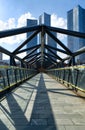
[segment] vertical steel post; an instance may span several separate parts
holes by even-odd
[[[75,64],[75,57],[74,56],[72,57],[73,67]]]
[[[14,57],[10,56],[10,65],[12,66],[16,66],[16,63]]]
[[[8,85],[10,87],[9,75],[9,71],[8,73],[9,69],[7,69],[6,72]]]
[[[43,68],[44,56],[44,50],[45,38],[45,30],[44,26],[42,26],[41,35],[41,68]]]

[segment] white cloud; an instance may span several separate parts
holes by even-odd
[[[15,19],[13,18],[8,19],[6,22],[5,22],[1,20],[0,21],[0,31],[8,29],[15,28],[16,27],[15,24]]]
[[[26,19],[35,19],[32,15],[32,14],[28,12],[29,13],[26,13],[22,15],[17,19],[19,20],[14,19],[16,18],[11,18],[9,19],[5,22],[0,20],[0,31],[10,29],[17,28],[21,27],[26,26]],[[3,43],[10,45],[11,45],[15,44],[20,43],[24,40],[25,40],[26,36],[25,34],[21,34],[19,35],[13,36],[0,39],[0,45],[3,45]]]
[[[58,15],[52,14],[51,17],[51,26],[56,27],[62,28],[65,29],[67,28],[67,20],[61,17],[56,16]]]
[[[0,20],[0,31],[5,30],[16,28],[17,28],[21,27],[26,26],[26,20],[29,19],[35,19],[35,17],[33,17],[31,13],[27,12],[29,13],[26,13],[22,15],[17,19],[19,20],[14,19],[16,18],[11,18],[4,22],[5,21]],[[6,45],[7,46],[8,44],[9,48],[9,51],[11,47],[10,46],[15,45],[15,48],[26,39],[26,34],[19,34],[21,35],[10,36],[12,37],[1,38],[0,41],[0,46],[6,47],[2,45]],[[9,59],[7,57],[9,56],[3,55],[4,60],[5,59]],[[20,54],[22,55],[18,55],[21,57],[25,56],[25,53]]]
[[[27,26],[26,25],[26,19],[35,19],[35,17],[33,17],[31,13],[27,12],[29,13],[26,13],[20,16],[20,19],[19,17],[17,27]]]
[[[61,17],[59,17],[55,14],[52,14],[51,17],[51,26],[60,28],[67,29],[67,20]],[[59,39],[63,40],[66,36],[67,35],[60,34],[58,33],[57,35]]]

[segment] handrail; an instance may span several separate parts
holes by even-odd
[[[85,66],[84,65],[80,65],[78,66],[74,66],[62,68],[48,69],[49,70],[45,71],[53,77],[57,79],[55,80],[57,80],[62,83],[69,87],[70,87],[76,91],[77,92],[79,90],[85,93]]]
[[[13,86],[16,85],[17,87],[17,84],[21,83],[27,79],[31,78],[32,77],[36,74],[37,74],[37,71],[33,69],[22,68],[18,67],[10,66],[0,66],[0,95],[1,93],[2,92],[8,89],[9,89]]]

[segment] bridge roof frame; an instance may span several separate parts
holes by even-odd
[[[85,53],[85,48],[82,48],[82,49],[75,52],[74,53],[70,50],[56,37],[50,32],[52,31],[57,33],[61,33],[64,34],[78,37],[85,38],[85,33],[82,33],[74,31],[58,28],[48,26],[44,25],[40,25],[36,26],[30,27],[25,27],[14,29],[12,29],[4,31],[0,31],[0,38],[8,37],[11,36],[20,34],[29,32],[33,32],[25,41],[12,52],[9,51],[0,46],[0,52],[4,53],[10,56],[11,58],[12,59],[16,59],[26,64],[28,64],[28,60],[27,62],[26,59],[28,56],[29,58],[34,56],[33,53],[35,51],[39,49],[40,47],[41,49],[41,56],[39,52],[38,55],[36,52],[35,56],[35,59],[38,59],[38,62],[44,62],[45,65],[46,63],[49,62],[49,58],[51,62],[54,62],[54,60],[52,59],[53,55],[58,59],[60,60],[60,62],[63,62],[76,56],[80,54]],[[31,47],[27,49],[22,49],[28,42],[38,34],[41,32],[42,34],[42,41],[45,35],[46,32],[55,42],[56,40],[56,43],[60,45],[63,49],[56,48],[50,47],[52,46],[47,45],[44,43],[42,43],[36,46]],[[67,57],[63,59],[59,56],[58,55],[54,55],[53,50],[55,50],[68,55]],[[31,51],[30,54],[27,55],[23,58],[18,57],[17,54],[19,54],[27,51],[29,50]],[[48,49],[52,54],[52,55],[50,55],[46,53],[44,53],[44,49]],[[36,63],[36,60],[33,60],[34,63]],[[13,62],[13,60],[11,60],[9,61]],[[30,64],[31,64],[30,60],[29,63]],[[58,62],[55,62],[57,64]]]

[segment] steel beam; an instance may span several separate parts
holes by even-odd
[[[42,53],[40,52],[37,53],[29,56],[26,58],[30,58],[36,56],[36,57]]]
[[[29,61],[26,62],[29,63],[34,60],[39,56],[39,53],[36,57],[36,55],[32,57]]]
[[[14,53],[16,55],[19,50],[24,46],[34,37],[41,31],[39,30],[38,30],[34,32],[22,43],[18,48],[13,51],[13,55]]]
[[[52,50],[47,47],[46,47],[55,57],[61,61],[62,61],[62,58],[55,54]]]
[[[82,48],[73,53],[73,56],[75,56],[85,53],[85,47]]]
[[[32,65],[42,59],[39,59],[42,57],[40,56],[38,57],[36,57],[38,58],[33,60],[35,61],[33,61],[28,65]],[[37,64],[36,63],[36,65],[37,65]]]
[[[25,52],[29,50],[32,50],[37,47],[40,47],[42,45],[38,45],[25,49],[19,51],[15,54],[19,54]]]
[[[77,37],[85,38],[85,33],[80,33],[82,32],[68,30],[54,27],[46,26],[45,26],[47,30],[53,31],[59,33],[65,34]]]
[[[56,53],[58,51],[65,54],[69,54],[67,52],[61,49],[52,47],[53,46],[45,45],[45,47],[47,47],[53,50],[56,50]]]
[[[57,65],[53,62],[55,61],[51,61],[53,60],[49,58],[51,57],[48,57],[45,56],[43,57],[48,60],[46,62],[50,63],[48,62],[52,63],[51,66],[53,64],[55,66]],[[48,68],[50,65],[49,63],[49,65]]]
[[[34,53],[39,47],[37,47],[34,49],[28,54],[23,58],[23,60],[27,59],[30,55]]]
[[[0,52],[5,54],[11,57],[15,58],[20,61],[22,60],[22,59],[15,55],[14,55],[9,51],[2,47],[0,47]],[[24,61],[23,60],[23,62],[24,62]]]
[[[60,40],[53,35],[50,31],[46,30],[46,33],[56,41],[64,50],[66,50],[69,55],[72,55],[72,53]]]
[[[41,26],[34,26],[32,27],[23,27],[15,29],[6,30],[4,31],[0,31],[0,38],[11,36],[20,34],[29,32],[39,30],[41,29]]]
[[[79,55],[85,53],[85,47],[82,48],[75,52],[70,56],[68,56],[61,61],[65,61],[71,58]]]
[[[48,57],[56,64],[58,63],[53,59],[50,57],[50,55],[44,52],[44,54]]]

